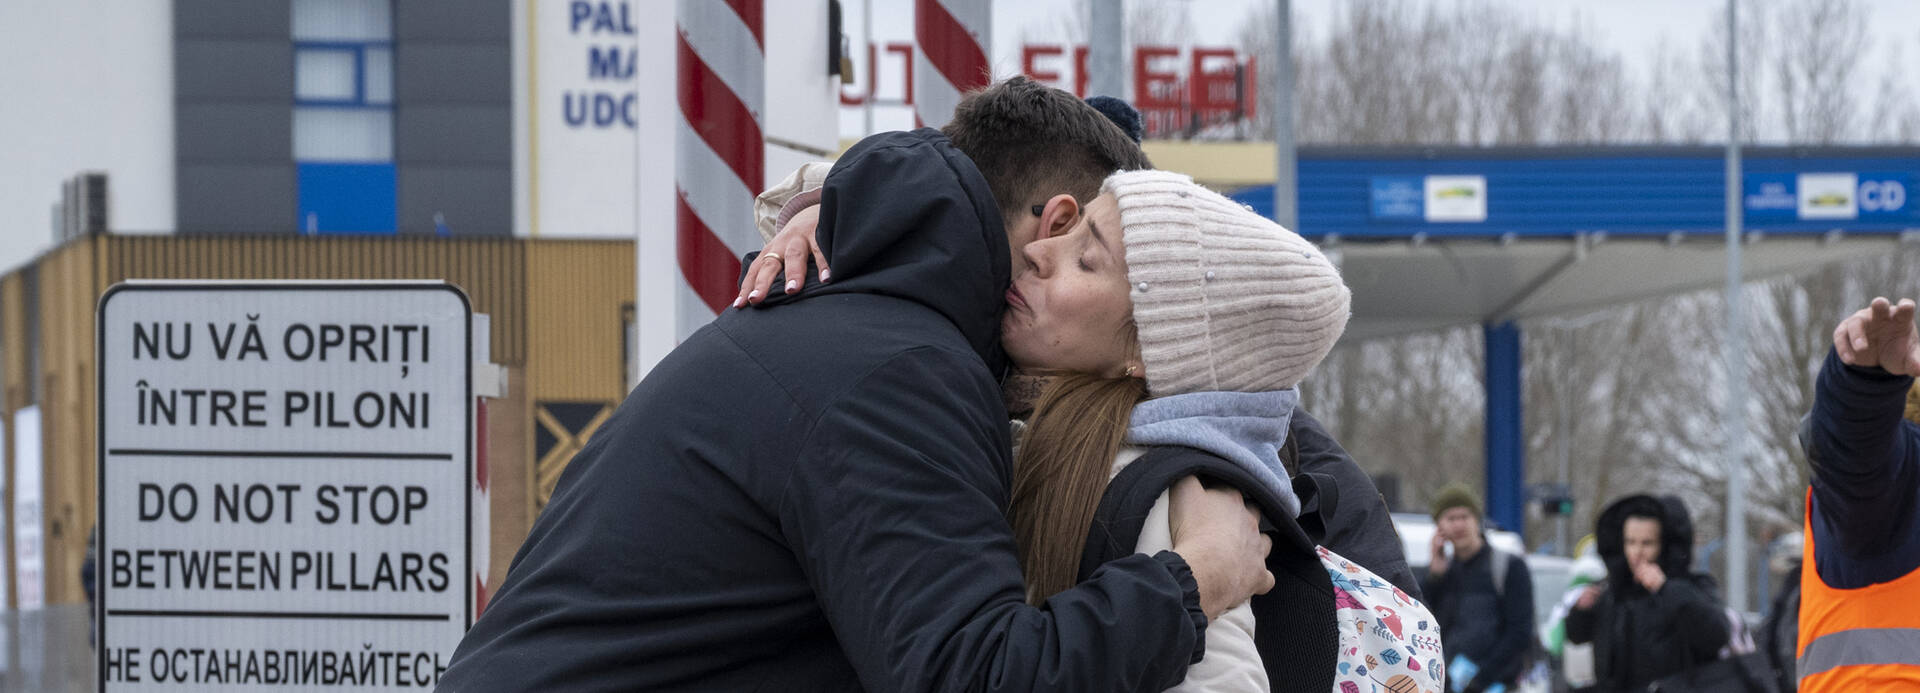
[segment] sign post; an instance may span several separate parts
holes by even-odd
[[[464,293],[443,282],[135,282],[110,288],[98,306],[99,537],[98,662],[102,690],[234,690],[287,685],[363,691],[433,686],[474,615],[471,548],[473,460],[472,312]]]

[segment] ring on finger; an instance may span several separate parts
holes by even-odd
[[[762,252],[759,259],[763,260],[767,259],[771,259],[777,262],[783,260],[783,256],[777,252],[765,251],[767,252]]]

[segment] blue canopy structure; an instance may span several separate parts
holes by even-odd
[[[1524,516],[1520,319],[1593,310],[1647,298],[1718,287],[1725,283],[1725,159],[1721,147],[1467,147],[1301,148],[1298,153],[1298,232],[1317,241],[1339,262],[1354,296],[1350,338],[1359,339],[1475,323],[1483,325],[1486,363],[1488,514],[1501,525],[1519,530]],[[1751,147],[1743,149],[1744,275],[1750,279],[1793,273],[1893,248],[1920,230],[1920,199],[1911,199],[1920,169],[1920,148],[1860,147],[1799,148]],[[1231,192],[1233,198],[1270,217],[1274,202],[1269,184]]]
[[[1724,150],[1718,147],[1543,147],[1537,148],[1302,148],[1299,154],[1298,201],[1300,232],[1314,238],[1336,235],[1342,239],[1404,239],[1418,234],[1452,237],[1566,237],[1579,232],[1602,231],[1615,236],[1666,236],[1673,233],[1722,235],[1724,231]],[[1743,150],[1745,227],[1766,233],[1897,232],[1920,227],[1920,200],[1907,199],[1920,170],[1920,148],[1796,148],[1756,147]],[[1271,185],[1234,191],[1232,197],[1270,215],[1272,207]]]

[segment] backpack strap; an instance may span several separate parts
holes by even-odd
[[[1296,519],[1290,518],[1277,498],[1249,473],[1230,461],[1197,449],[1175,446],[1157,446],[1129,464],[1110,481],[1095,512],[1095,519],[1083,551],[1079,574],[1083,579],[1104,563],[1133,554],[1148,514],[1161,495],[1186,476],[1197,476],[1207,483],[1223,483],[1233,487],[1262,509],[1262,530],[1276,534],[1275,554],[1283,543],[1311,554],[1315,543]]]
[[[1337,516],[1339,494],[1337,479],[1332,475],[1315,472],[1293,475],[1292,486],[1301,507],[1301,514],[1296,520],[1311,542],[1317,545],[1325,544],[1328,531],[1328,519]]]
[[[1493,583],[1497,597],[1504,599],[1506,593],[1505,586],[1511,556],[1497,548],[1493,547],[1489,541],[1487,548],[1490,552],[1489,557]]]
[[[1104,563],[1133,554],[1147,516],[1161,495],[1186,476],[1199,476],[1203,482],[1230,484],[1262,510],[1262,530],[1275,536],[1267,564],[1276,581],[1274,589],[1251,600],[1256,623],[1255,644],[1275,692],[1307,691],[1321,693],[1333,689],[1339,645],[1332,580],[1321,564],[1314,543],[1299,521],[1287,514],[1273,493],[1238,465],[1207,452],[1178,446],[1159,446],[1132,462],[1107,485],[1085,543],[1078,579],[1085,580]]]

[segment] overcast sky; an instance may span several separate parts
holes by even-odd
[[[1561,27],[1583,25],[1600,44],[1616,48],[1634,75],[1643,74],[1647,57],[1662,41],[1689,57],[1715,24],[1725,23],[1725,0],[1487,0],[1536,17],[1541,23]],[[1060,24],[1076,6],[1075,0],[997,0],[994,4],[994,74],[1007,76],[1019,70],[1020,43],[1024,37],[1062,39]],[[1863,70],[1852,81],[1864,89],[1874,88],[1887,64],[1887,51],[1898,44],[1907,64],[1920,59],[1920,0],[1861,0],[1869,15],[1871,53],[1863,59]],[[1228,47],[1235,45],[1241,22],[1252,7],[1272,0],[1186,0],[1195,44]],[[863,2],[871,1],[875,13],[874,36],[876,42],[912,40],[912,0],[841,0],[847,14],[846,31],[855,46],[861,42]],[[1335,7],[1345,0],[1293,0],[1296,35],[1324,36]],[[911,115],[903,109],[880,109],[875,115],[877,129],[911,127]],[[842,135],[858,136],[863,124],[859,109],[842,109]],[[1415,4],[1454,5],[1458,0],[1408,0]],[[884,61],[881,94],[888,97]],[[1742,11],[1749,11],[1753,0],[1742,0]]]

